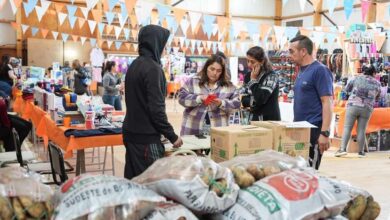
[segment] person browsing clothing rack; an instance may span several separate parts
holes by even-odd
[[[116,65],[115,61],[107,61],[104,72],[103,81],[104,93],[102,98],[104,103],[107,104],[114,106],[115,110],[122,110],[121,99],[120,93],[118,92],[123,91],[123,87],[120,83],[120,79],[117,78]]]

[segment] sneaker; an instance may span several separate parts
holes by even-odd
[[[335,153],[335,157],[340,157],[348,154],[347,153],[347,152],[343,150],[339,150]]]
[[[363,151],[364,152],[359,152],[358,155],[358,157],[363,158],[367,157],[365,152]]]

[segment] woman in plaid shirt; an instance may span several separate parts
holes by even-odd
[[[235,86],[230,82],[226,74],[226,68],[225,63],[222,57],[213,54],[207,61],[202,69],[198,74],[187,81],[179,91],[179,103],[185,107],[180,135],[197,135],[208,134],[210,127],[228,126],[229,121],[229,117],[232,112],[237,111],[240,107],[239,93]]]

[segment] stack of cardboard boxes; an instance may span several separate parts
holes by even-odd
[[[307,159],[309,157],[310,139],[310,129],[314,126],[306,122],[291,122],[269,121],[260,121],[258,122],[251,122],[251,125],[234,126],[213,128],[211,130],[211,159],[217,162],[228,160],[236,156],[239,156],[253,154],[265,150],[274,149],[272,150],[283,152],[293,151],[297,156],[301,156]]]

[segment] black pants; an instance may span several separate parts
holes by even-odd
[[[25,120],[17,116],[12,115],[8,115],[9,118],[11,122],[11,128],[8,128],[0,126],[0,139],[2,139],[4,143],[4,147],[7,152],[11,151],[15,151],[15,147],[11,130],[13,127],[18,132],[20,143],[22,144],[24,140],[32,129],[32,125],[31,122]]]
[[[149,144],[137,144],[129,142],[125,142],[126,152],[126,160],[124,173],[124,177],[130,180],[144,172],[149,166],[153,164],[153,162],[163,157],[165,151],[163,143]]]
[[[320,126],[316,128],[311,128],[310,142],[309,161],[309,165],[314,168],[318,170],[321,162],[322,156],[319,149],[318,139],[320,135],[321,131],[321,126]]]

